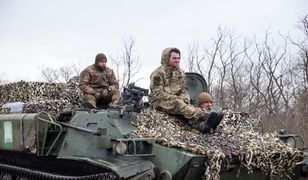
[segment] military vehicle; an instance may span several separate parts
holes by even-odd
[[[189,180],[196,179],[201,179],[204,172],[207,159],[206,155],[202,155],[175,148],[167,147],[156,143],[155,138],[137,138],[132,132],[137,128],[130,123],[136,118],[140,110],[148,104],[142,102],[142,97],[148,95],[148,90],[137,87],[133,84],[122,91],[124,108],[117,109],[97,110],[78,109],[74,111],[63,112],[57,119],[46,112],[30,113],[13,113],[0,115],[0,180],[30,180],[34,179],[81,180],[124,179],[135,180],[158,179],[166,180],[177,179]],[[269,179],[269,176],[256,171],[252,174],[247,174],[244,169],[235,161],[231,161],[230,157],[221,170],[221,179]],[[195,103],[198,94],[203,91],[207,91],[207,86],[203,77],[195,73],[187,73],[187,83],[191,97],[191,102]],[[297,166],[296,174],[292,178],[296,179],[301,175],[307,174],[307,159],[303,156],[304,165]],[[289,135],[285,133],[280,137],[288,143],[294,143],[298,135]],[[242,169],[239,177],[238,169]]]

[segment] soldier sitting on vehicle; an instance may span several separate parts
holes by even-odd
[[[165,48],[162,54],[161,62],[161,66],[156,69],[151,75],[151,83],[150,85],[151,93],[149,97],[149,102],[152,107],[166,112],[170,114],[177,115],[181,115],[188,119],[190,124],[204,133],[208,133],[212,130],[215,130],[221,121],[222,116],[218,116],[216,112],[210,113],[190,104],[190,98],[187,89],[185,81],[186,77],[184,71],[179,67],[181,52],[176,48]]]
[[[84,106],[87,108],[107,108],[111,101],[111,106],[115,107],[118,106],[119,101],[120,97],[119,85],[114,73],[112,69],[107,66],[107,57],[102,53],[98,53],[95,59],[95,63],[89,66],[81,72],[80,76],[79,87],[84,93]]]

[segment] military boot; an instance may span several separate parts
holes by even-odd
[[[211,132],[211,128],[207,125],[207,121],[200,121],[198,125],[198,128],[201,132],[206,133],[210,133]]]
[[[86,94],[84,97],[84,101],[82,105],[86,108],[92,109],[96,109],[97,108],[96,104],[96,100],[94,96],[89,94]]]
[[[220,113],[212,112],[210,114],[206,114],[200,117],[201,122],[199,124],[199,130],[203,132],[204,133],[210,133],[211,131],[212,130],[210,129],[215,130],[220,123],[222,119],[224,114],[219,112]]]
[[[213,130],[216,130],[217,126],[219,125],[222,119],[223,119],[224,113],[220,112],[217,112],[217,120],[215,121],[217,121],[215,125],[213,126]]]
[[[90,109],[96,109],[97,108],[96,105],[95,106],[93,102],[91,102],[85,101],[83,104],[84,107]]]
[[[83,104],[83,107],[91,109],[96,109],[97,107],[96,108],[96,103],[94,101],[90,100],[83,102],[82,106]]]

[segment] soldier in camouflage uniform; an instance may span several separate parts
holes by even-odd
[[[119,85],[114,73],[112,69],[106,66],[107,60],[106,56],[102,53],[96,55],[95,64],[89,66],[81,72],[80,77],[79,87],[84,93],[84,106],[88,108],[104,108],[108,107],[108,106],[111,101],[111,106],[118,106],[120,96]]]
[[[179,67],[180,59],[180,51],[176,48],[166,48],[162,53],[161,66],[156,69],[151,75],[151,83],[150,85],[151,93],[149,97],[149,102],[152,107],[166,112],[170,114],[181,115],[188,119],[191,124],[203,132],[207,133],[211,131],[211,129],[216,129],[221,120],[218,116],[209,113],[201,109],[190,104],[190,99],[186,85],[185,81],[186,79],[185,72]]]

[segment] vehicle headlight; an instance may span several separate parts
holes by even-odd
[[[121,142],[116,142],[118,143],[113,144],[113,150],[116,154],[123,155],[124,155],[127,150],[127,145],[125,143]]]

